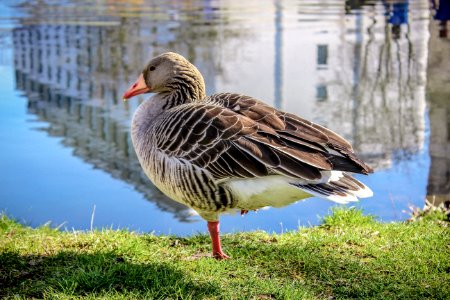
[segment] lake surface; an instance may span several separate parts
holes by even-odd
[[[426,198],[449,199],[449,69],[449,40],[438,20],[433,19],[437,8],[431,10],[427,1],[204,1],[103,1],[1,1],[0,8],[0,210],[24,223],[36,226],[50,221],[53,226],[78,229],[112,227],[164,234],[188,235],[206,231],[205,223],[191,209],[170,200],[155,188],[142,172],[131,144],[129,126],[132,114],[143,98],[137,98],[122,104],[121,95],[135,79],[149,58],[166,51],[177,51],[195,64],[204,75],[208,94],[228,91],[251,95],[277,107],[328,127],[351,141],[357,153],[376,170],[371,176],[355,176],[373,189],[375,197],[362,200],[355,206],[385,222],[407,219],[410,206],[423,207]],[[261,210],[244,216],[226,215],[221,218],[222,232],[263,229],[278,232],[319,223],[335,204],[318,198],[311,198],[285,208]]]

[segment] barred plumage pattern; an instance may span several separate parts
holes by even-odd
[[[280,111],[251,97],[237,94],[225,93],[205,97],[204,81],[197,69],[179,55],[172,54],[159,60],[170,60],[172,66],[166,83],[159,93],[139,107],[133,119],[132,134],[133,143],[141,164],[149,178],[168,196],[197,210],[201,216],[209,221],[218,219],[218,213],[231,209],[252,209],[274,203],[254,200],[252,192],[240,191],[240,183],[255,183],[267,178],[262,184],[281,179],[286,182],[286,189],[301,189],[311,195],[321,196],[336,201],[349,197],[366,197],[361,191],[368,188],[344,172],[368,174],[373,171],[355,155],[351,146],[346,140],[330,130],[291,114]],[[290,193],[289,199],[280,200],[284,205],[293,202],[298,195]],[[144,71],[144,76],[149,72],[147,67]],[[160,63],[152,60],[153,65]],[[261,192],[258,199],[264,197]]]

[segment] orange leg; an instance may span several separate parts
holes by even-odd
[[[213,253],[213,257],[217,259],[226,259],[231,258],[225,254],[222,250],[221,247],[219,231],[219,221],[208,221],[208,228],[212,242]]]

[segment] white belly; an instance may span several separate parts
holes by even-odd
[[[289,184],[289,178],[278,175],[273,175],[259,178],[245,179],[236,179],[228,181],[226,184],[236,198],[237,202],[236,208],[247,210],[253,210],[268,206],[277,207],[285,206],[302,199],[304,199],[313,196],[300,189]]]

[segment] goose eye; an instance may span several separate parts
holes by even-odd
[[[153,71],[157,68],[155,66],[151,66],[149,69],[151,71]]]

